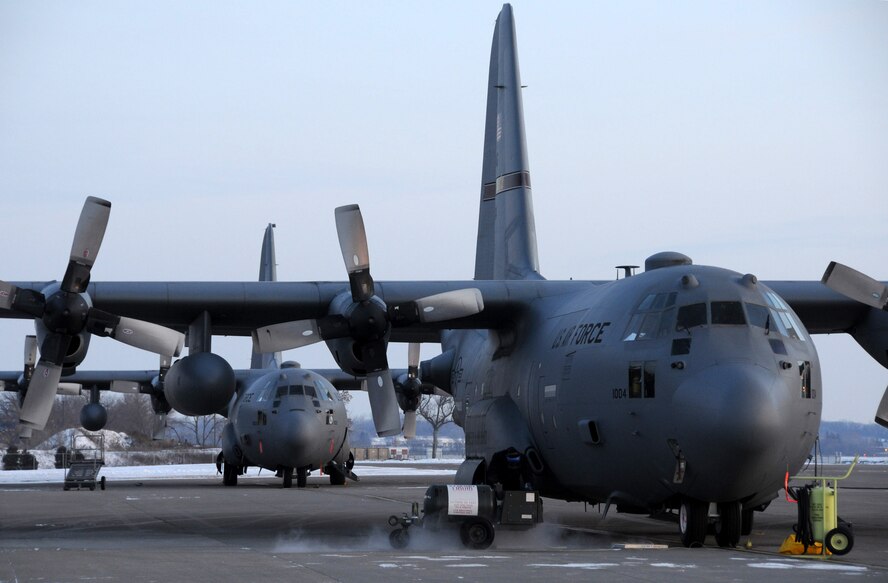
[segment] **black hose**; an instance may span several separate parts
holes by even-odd
[[[795,541],[803,544],[806,553],[809,546],[814,546],[814,532],[811,518],[810,505],[812,486],[808,485],[793,489],[792,497],[798,500],[798,522],[796,526],[796,534]]]

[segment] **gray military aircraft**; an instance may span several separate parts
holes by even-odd
[[[862,303],[852,292],[860,287],[836,285],[854,272],[838,270],[827,281],[851,294],[835,292],[820,281],[760,281],[753,275],[693,264],[690,258],[677,252],[655,253],[645,261],[644,272],[614,281],[546,281],[538,263],[512,7],[505,5],[497,20],[491,52],[474,281],[373,282],[361,213],[356,206],[336,208],[336,224],[349,282],[256,283],[98,282],[79,290],[101,309],[188,332],[189,354],[168,372],[178,380],[169,388],[206,405],[231,398],[235,383],[220,373],[228,364],[210,352],[210,334],[252,334],[260,352],[276,351],[323,339],[344,372],[368,378],[376,431],[384,436],[401,431],[397,404],[410,401],[393,384],[385,353],[388,342],[441,342],[442,354],[421,364],[421,378],[455,396],[457,422],[465,429],[467,458],[457,473],[457,482],[533,488],[548,497],[604,504],[625,512],[674,514],[685,546],[702,545],[712,525],[719,545],[732,547],[781,488],[786,472],[796,473],[808,458],[819,429],[822,391],[820,365],[810,334],[849,332],[873,358],[888,368],[888,315],[883,309]],[[47,282],[5,284],[7,317],[33,317],[18,297],[41,293]]]
[[[354,460],[348,440],[348,422],[346,408],[336,389],[325,377],[291,362],[281,363],[280,353],[253,353],[251,369],[233,371],[237,389],[230,402],[221,404],[217,412],[229,418],[222,435],[223,444],[217,462],[225,486],[236,486],[238,477],[251,465],[279,472],[285,488],[291,487],[295,470],[298,487],[304,487],[311,471],[321,469],[328,475],[332,485],[343,485],[346,478],[358,479],[352,471]],[[81,424],[90,431],[100,430],[107,422],[107,412],[99,401],[99,391],[104,390],[121,393],[140,393],[150,395],[158,421],[155,432],[162,434],[166,415],[172,408],[188,416],[206,406],[205,401],[192,402],[185,393],[171,392],[169,401],[164,390],[166,374],[170,367],[169,360],[162,357],[159,371],[81,371],[65,377],[65,382],[59,383],[57,393],[63,395],[84,395],[91,398],[81,411]],[[20,401],[26,397],[30,381],[33,377],[37,339],[30,335],[26,340],[24,372],[0,371],[0,385],[7,390],[20,392]],[[276,270],[273,225],[268,225],[263,239],[259,275],[259,281],[276,281]],[[356,389],[355,382],[343,379],[345,385]]]

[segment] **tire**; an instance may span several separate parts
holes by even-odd
[[[679,525],[681,540],[684,546],[690,548],[703,546],[706,537],[708,518],[708,503],[690,498],[684,498],[679,509]]]
[[[307,468],[299,468],[296,470],[297,474],[297,488],[305,488],[307,484],[307,477],[308,473]]]
[[[494,539],[495,533],[493,526],[489,521],[481,518],[477,518],[463,522],[460,528],[460,535],[463,545],[469,548],[479,550],[488,548],[492,543]]]
[[[329,476],[331,485],[337,486],[341,486],[345,484],[346,480],[346,476],[341,472],[338,469],[332,468],[329,472]]]
[[[282,469],[283,481],[283,488],[287,489],[292,487],[294,469],[291,467],[286,467]]]
[[[227,463],[223,463],[223,485],[227,487],[236,486],[237,482],[238,468],[232,464],[225,462]]]
[[[103,492],[106,488],[106,478],[107,477],[103,476],[100,481],[100,488]]]
[[[725,503],[718,505],[718,510],[719,516],[715,525],[715,537],[719,546],[725,548],[731,548],[736,547],[740,539],[742,527],[741,508],[741,503]]]
[[[854,538],[851,530],[843,526],[840,526],[828,532],[824,538],[824,545],[832,554],[841,556],[847,554],[853,548]]]
[[[392,531],[389,536],[389,541],[392,547],[396,549],[402,549],[408,547],[410,535],[406,529],[400,528]]]

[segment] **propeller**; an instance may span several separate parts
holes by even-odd
[[[822,278],[822,282],[831,289],[851,299],[877,309],[888,310],[888,286],[852,268],[833,261],[828,266]],[[886,388],[875,415],[875,421],[888,429],[888,388]]]
[[[93,307],[86,292],[95,260],[102,243],[110,214],[111,202],[94,197],[88,197],[84,204],[75,232],[67,269],[61,283],[48,286],[42,292],[21,288],[9,283],[0,281],[0,307],[34,317],[46,330],[40,349],[40,358],[35,365],[21,409],[20,422],[23,426],[39,430],[45,426],[51,409],[67,354],[75,337],[85,332],[114,339],[137,348],[168,355],[178,355],[184,344],[184,334],[152,323],[117,316]]]
[[[835,291],[859,302],[880,309],[885,309],[888,304],[888,286],[852,268],[836,262],[830,262],[822,278],[823,283]]]
[[[473,288],[449,291],[394,305],[388,307],[375,293],[374,283],[370,273],[369,253],[363,218],[358,204],[335,208],[335,219],[340,249],[349,280],[351,303],[341,310],[318,319],[285,322],[259,328],[253,332],[254,351],[258,353],[278,352],[308,345],[319,341],[349,338],[354,342],[353,351],[364,365],[366,380],[375,427],[379,436],[389,436],[402,432],[397,396],[386,356],[387,340],[392,327],[449,320],[473,315],[483,310],[483,298],[479,289]]]

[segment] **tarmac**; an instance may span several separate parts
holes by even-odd
[[[421,501],[428,484],[448,482],[451,478],[434,476],[369,475],[359,482],[336,487],[320,476],[312,476],[306,489],[283,489],[276,478],[243,480],[236,488],[223,487],[220,480],[108,481],[106,490],[62,491],[62,484],[0,484],[0,582],[111,582],[228,581],[373,582],[482,580],[486,582],[623,580],[634,581],[833,581],[840,577],[888,582],[888,466],[857,466],[849,479],[840,483],[838,502],[841,516],[854,525],[854,547],[847,556],[827,558],[794,558],[776,553],[796,520],[796,507],[780,496],[765,513],[757,513],[752,534],[736,549],[721,549],[710,536],[704,548],[686,549],[680,543],[676,524],[643,516],[610,513],[604,520],[596,507],[545,499],[545,524],[523,531],[498,530],[491,548],[471,551],[463,547],[456,531],[431,532],[412,527],[410,546],[400,551],[390,547],[388,517],[408,512],[412,501]],[[826,466],[825,475],[843,475],[848,466]]]

